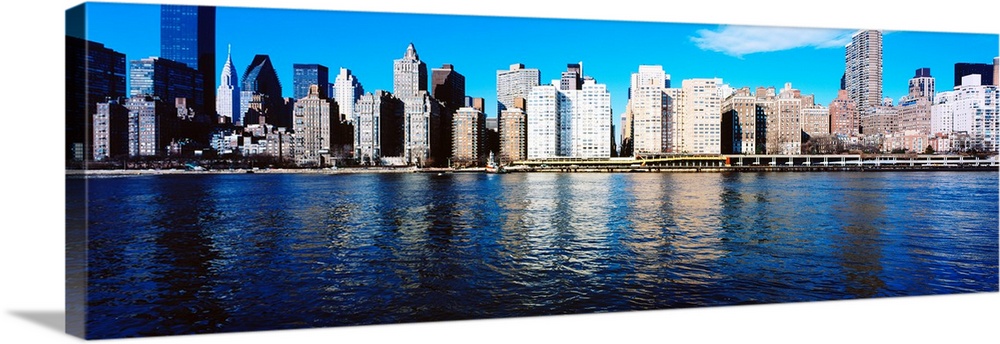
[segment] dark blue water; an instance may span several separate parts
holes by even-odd
[[[519,316],[994,291],[998,291],[998,174],[994,172],[833,173],[551,174],[378,174],[356,175],[259,174],[249,175],[170,175],[66,180],[71,190],[89,186],[89,284],[87,329],[89,337],[122,337]]]

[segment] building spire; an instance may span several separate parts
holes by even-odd
[[[238,83],[237,77],[235,74],[235,67],[232,61],[231,54],[231,45],[227,45],[227,60],[225,64],[221,73],[220,80],[220,85],[232,86],[236,87]]]
[[[405,54],[404,55],[404,59],[417,60],[419,60],[419,57],[416,51],[414,44],[410,42]]]

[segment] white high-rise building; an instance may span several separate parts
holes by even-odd
[[[612,114],[610,102],[610,95],[605,84],[598,84],[593,78],[585,77],[580,90],[560,90],[561,96],[560,101],[568,102],[569,106],[560,106],[560,117],[563,122],[561,138],[562,156],[593,158],[606,158],[611,156]]]
[[[687,95],[682,88],[670,88],[665,90],[667,97],[668,108],[666,129],[667,127],[666,142],[665,146],[668,153],[678,153],[682,152],[683,130],[686,119],[682,114],[686,112],[687,106]]]
[[[954,131],[953,121],[954,119],[954,110],[958,94],[957,91],[948,91],[938,93],[935,98],[935,103],[931,108],[931,134],[948,134]]]
[[[724,84],[721,78],[711,78],[707,79],[689,79],[683,80],[680,92],[670,91],[675,96],[673,114],[676,118],[675,152],[697,154],[719,154],[721,146],[721,107],[722,99],[733,92],[732,88]]]
[[[558,85],[555,81],[552,85],[542,85],[533,87],[527,99],[527,133],[527,143],[528,159],[539,159],[550,158],[559,156],[560,136],[559,104]]]
[[[527,98],[533,87],[540,85],[540,73],[538,69],[526,69],[523,64],[512,64],[509,70],[497,70],[497,114],[501,113],[505,110],[515,107],[514,102],[515,98]]]
[[[436,100],[426,91],[419,91],[416,95],[403,101],[404,105],[404,159],[407,164],[423,166],[436,163],[429,160],[433,154],[432,149],[437,148],[439,137],[435,135],[442,130],[440,118],[441,108],[440,103]]]
[[[403,142],[403,107],[401,102],[386,91],[377,90],[373,93],[367,93],[361,96],[356,104],[353,121],[354,125],[354,157],[361,165],[378,165],[386,163],[381,158],[388,157],[397,157],[401,155]]]
[[[420,60],[413,43],[410,43],[402,58],[394,60],[393,80],[394,84],[393,93],[396,97],[405,101],[409,98],[417,97],[419,91],[427,91],[427,83],[428,85],[426,64]]]
[[[597,83],[593,78],[584,77],[580,89],[560,89],[561,80],[554,80],[551,85],[535,86],[529,95],[527,108],[528,128],[528,159],[558,157],[606,158],[611,156],[612,115],[609,94],[606,85]]]
[[[934,133],[948,132],[947,125],[949,121],[946,117],[950,117],[951,132],[963,132],[968,134],[971,141],[971,148],[981,151],[1000,152],[1000,106],[1000,92],[996,85],[981,85],[981,74],[972,74],[962,78],[962,85],[955,87],[954,91],[942,92],[937,95],[936,103],[932,108],[932,130],[939,130]]]
[[[349,122],[353,121],[355,114],[355,107],[357,102],[364,93],[364,89],[360,83],[348,68],[340,68],[340,72],[336,78],[334,86],[335,92],[334,97],[340,108],[340,113],[341,119]]]
[[[242,119],[240,118],[242,114],[240,111],[241,105],[238,78],[231,56],[231,47],[229,47],[229,52],[227,56],[227,60],[222,70],[220,78],[220,84],[217,89],[216,102],[216,111],[220,117],[220,120],[232,123],[240,123]]]
[[[629,102],[627,111],[630,115],[628,121],[631,128],[622,130],[630,134],[634,154],[651,154],[668,152],[668,142],[667,138],[669,121],[668,116],[668,97],[665,91],[669,86],[670,76],[663,71],[662,66],[640,65],[638,72],[632,74],[629,92]]]
[[[442,105],[439,101],[433,98],[427,90],[428,81],[426,64],[420,60],[414,45],[410,43],[401,59],[394,60],[393,81],[395,97],[403,102],[404,112],[404,127],[403,157],[406,164],[421,166],[432,165],[444,165],[451,150],[444,149],[442,137],[442,130],[450,130],[450,123],[443,126],[441,122]]]

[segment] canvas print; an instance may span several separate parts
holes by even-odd
[[[587,20],[107,3],[85,3],[66,11],[66,332],[90,339],[153,336],[872,298],[998,291],[998,188],[1000,108],[998,34],[885,31],[875,28],[805,28]],[[356,30],[302,30],[301,22]]]

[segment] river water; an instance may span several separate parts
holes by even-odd
[[[67,179],[67,189],[88,194],[88,337],[104,338],[576,313],[998,291],[998,173],[992,172],[814,172],[810,173],[533,173],[498,175],[478,174],[274,174],[170,175]],[[81,207],[78,200],[68,199],[68,209]]]

